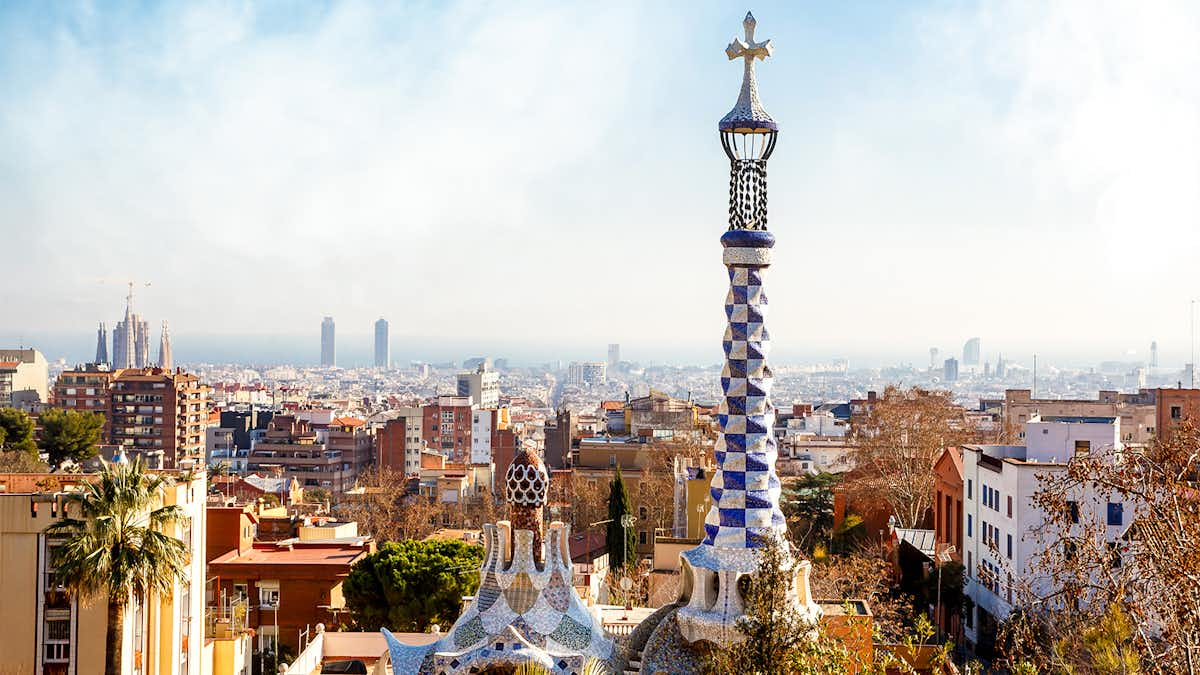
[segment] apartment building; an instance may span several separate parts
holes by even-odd
[[[422,438],[426,443],[426,448],[439,452],[455,462],[465,462],[470,457],[472,414],[475,407],[468,396],[440,396],[432,403],[426,404],[422,409]]]
[[[998,626],[1020,604],[1023,589],[1043,596],[1051,590],[1051,581],[1036,563],[1040,553],[1061,542],[1044,542],[1037,533],[1047,515],[1033,500],[1042,485],[1038,477],[1067,470],[1067,461],[1082,454],[1113,460],[1123,448],[1120,417],[1035,417],[1024,424],[1026,445],[968,445],[963,447],[962,537],[962,558],[967,574],[963,589],[968,601],[963,611],[965,640],[986,652],[994,642]],[[1115,547],[1132,520],[1132,506],[1090,485],[1080,493],[1072,512],[1075,523],[1094,524],[1109,546]]]
[[[86,603],[67,595],[53,580],[53,570],[48,563],[50,551],[59,543],[44,534],[46,528],[78,507],[69,505],[71,486],[90,479],[88,475],[16,474],[0,476],[0,598],[0,618],[6,629],[0,632],[0,664],[6,672],[52,675],[98,675],[104,672],[107,618],[104,600]],[[201,675],[204,640],[204,537],[206,480],[203,472],[196,473],[188,483],[181,479],[163,493],[160,504],[180,506],[187,517],[168,532],[185,543],[192,554],[186,582],[176,584],[169,594],[150,593],[141,599],[131,598],[127,611],[123,647],[125,672],[141,675]]]
[[[1189,421],[1196,425],[1200,425],[1200,389],[1191,389],[1178,388],[1174,389],[1155,389],[1156,400],[1155,415],[1155,427],[1158,438],[1163,439],[1168,438],[1185,421]]]
[[[1097,399],[1052,399],[1032,398],[1030,389],[1011,389],[1005,391],[1002,419],[1007,428],[1020,430],[1026,421],[1036,416],[1047,417],[1119,417],[1124,443],[1143,444],[1148,443],[1155,438],[1156,418],[1155,390],[1140,389],[1135,395],[1106,390],[1099,391]]]
[[[421,465],[421,452],[423,445],[422,429],[423,415],[421,407],[403,407],[388,412],[397,416],[386,421],[376,432],[377,465],[410,475],[419,472]]]
[[[152,466],[159,465],[165,468],[175,468],[183,459],[193,459],[201,463],[205,458],[205,430],[208,424],[207,387],[201,384],[197,376],[179,371],[166,371],[159,368],[125,369],[116,372],[109,391],[108,443],[123,447],[126,451],[145,455]]]
[[[354,563],[376,550],[373,538],[358,535],[356,523],[320,524],[298,527],[297,536],[277,541],[256,541],[258,520],[249,507],[218,507],[209,521],[208,536],[213,543],[208,548],[210,576],[219,579],[220,588],[214,594],[214,598],[225,597],[244,603],[248,609],[247,625],[256,633],[255,650],[275,652],[281,645],[296,653],[300,647],[300,633],[305,630],[314,631],[318,623],[336,625],[347,618],[342,586]]]
[[[14,350],[10,349],[0,350],[0,407],[28,407],[37,403],[45,403],[49,401],[48,383],[48,365],[41,352],[33,348]]]
[[[109,412],[110,400],[109,391],[116,373],[105,365],[85,364],[59,374],[53,389],[52,403],[56,407],[71,410],[100,413],[106,418],[101,437],[107,441],[109,437]]]
[[[373,446],[362,420],[348,421],[342,418],[335,418],[326,429],[318,429],[310,422],[295,415],[275,415],[260,440],[255,442],[247,459],[247,470],[268,475],[274,473],[287,478],[296,478],[303,487],[325,489],[338,496],[353,487],[358,475],[372,460]]]
[[[479,365],[474,372],[461,373],[457,375],[457,395],[461,397],[468,397],[474,405],[483,408],[495,408],[499,406],[499,372],[488,369],[486,363]]]

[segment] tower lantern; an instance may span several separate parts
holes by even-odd
[[[759,98],[754,66],[756,60],[764,60],[773,54],[772,40],[754,41],[756,22],[752,14],[748,12],[743,22],[745,39],[734,38],[724,51],[730,60],[741,58],[744,64],[742,87],[737,102],[732,110],[721,119],[718,126],[723,149],[730,160],[730,189],[729,230],[767,230],[766,162],[774,151],[779,126],[763,108]]]

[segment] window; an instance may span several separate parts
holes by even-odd
[[[1074,442],[1075,452],[1075,456],[1086,456],[1090,454],[1091,446],[1091,440],[1077,440]]]
[[[1110,566],[1115,569],[1122,566],[1122,558],[1120,546],[1117,542],[1107,542],[1108,550],[1110,557]]]
[[[973,534],[973,518],[971,514],[967,514],[967,536],[972,538]]]
[[[280,599],[279,585],[264,586],[259,587],[259,592],[260,606],[267,607],[278,607]]]
[[[1012,519],[1013,507],[1013,501],[1011,495],[1007,497],[1007,517]]]
[[[973,488],[973,480],[968,479],[967,484],[967,496],[968,500],[973,499],[973,494],[972,496]]]
[[[1007,557],[1011,560],[1013,556],[1013,542],[1012,535],[1008,533],[1007,538]]]
[[[1072,541],[1064,541],[1064,558],[1069,561],[1074,560],[1077,549],[1076,543]]]
[[[638,532],[638,539],[639,545],[647,545],[648,540],[646,531],[643,530]]]
[[[46,663],[64,663],[69,662],[70,654],[70,643],[45,643],[44,659]]]
[[[1073,501],[1068,501],[1067,504],[1069,518],[1071,523],[1076,524],[1079,522],[1079,507],[1077,502]]]
[[[1123,524],[1123,503],[1117,503],[1109,502],[1107,505],[1107,524],[1110,526],[1119,526]]]
[[[1170,416],[1172,420],[1178,420],[1182,418],[1182,413],[1181,406],[1170,406]]]
[[[46,621],[46,640],[70,640],[70,619],[55,619]]]
[[[646,520],[648,516],[648,512],[646,506],[639,506],[639,519]]]

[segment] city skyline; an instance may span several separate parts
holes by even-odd
[[[717,244],[684,233],[715,225],[722,206],[711,174],[723,161],[710,139],[714,119],[677,119],[642,138],[626,133],[629,110],[664,110],[669,100],[704,110],[727,109],[738,74],[722,72],[722,86],[709,86],[734,10],[710,6],[511,7],[485,17],[468,5],[427,8],[317,7],[287,18],[273,9],[133,8],[98,15],[58,10],[16,4],[0,12],[0,79],[14,95],[0,103],[1,222],[23,224],[4,233],[25,254],[13,261],[15,275],[48,279],[36,295],[0,289],[0,335],[7,341],[78,332],[83,345],[97,322],[111,320],[112,277],[123,277],[127,251],[152,230],[173,255],[142,259],[139,274],[156,285],[138,304],[145,316],[171,315],[177,360],[186,361],[185,336],[303,335],[333,307],[348,336],[385,314],[413,336],[487,338],[480,326],[505,325],[510,337],[566,345],[619,341],[633,355],[639,334],[653,334],[710,360],[723,317],[707,308],[724,293],[702,262]],[[771,318],[781,342],[829,356],[899,352],[915,364],[932,343],[950,355],[972,334],[1005,353],[1077,354],[1080,325],[1092,325],[1084,351],[1115,356],[1159,340],[1163,365],[1188,359],[1189,299],[1200,294],[1187,270],[1200,243],[1194,115],[1198,103],[1194,50],[1181,48],[1198,20],[1196,8],[1182,3],[1143,8],[991,5],[951,9],[931,4],[800,10],[776,2],[753,8],[781,31],[797,36],[762,75],[767,107],[790,124],[786,152],[773,167],[772,228],[783,243],[771,299],[788,310]],[[568,322],[508,322],[515,306],[594,306],[662,288],[680,296],[627,323],[585,312]],[[452,133],[411,150],[404,114],[441,110]],[[429,71],[412,72],[410,57],[429,48],[448,29],[459,48]],[[261,315],[261,296],[302,289],[303,309],[278,318]],[[332,274],[309,287],[277,273],[297,261]],[[1157,293],[1141,295],[1129,275],[1141,265],[1152,266]],[[502,302],[478,303],[478,289],[500,282]],[[667,56],[649,63],[636,48],[652,39]],[[55,100],[91,99],[88,110],[50,109]],[[552,156],[530,154],[547,136],[556,139]],[[551,37],[544,45],[511,40],[527,32]],[[1106,318],[1113,306],[1138,307],[1118,322]],[[456,265],[434,264],[453,240]],[[210,292],[198,293],[200,280],[225,279]],[[173,275],[178,266],[203,268],[204,275]],[[120,48],[127,40],[146,45],[135,53]],[[481,96],[495,104],[478,116]],[[581,252],[592,263],[579,275]]]

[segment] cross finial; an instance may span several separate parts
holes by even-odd
[[[743,22],[745,37],[745,41],[734,38],[726,49],[727,56],[731,60],[741,57],[746,59],[747,63],[751,65],[755,58],[762,60],[772,55],[773,49],[770,39],[760,42],[755,42],[754,37],[756,22],[752,14],[748,12]]]
[[[763,60],[772,55],[773,51],[771,40],[755,41],[756,20],[749,11],[743,21],[745,40],[734,38],[725,50],[730,61],[739,58],[744,59],[744,70],[742,88],[738,101],[733,110],[720,121],[719,128],[726,131],[741,129],[754,130],[757,134],[763,130],[776,130],[777,126],[769,115],[763,110],[758,98],[754,69],[754,59]]]

